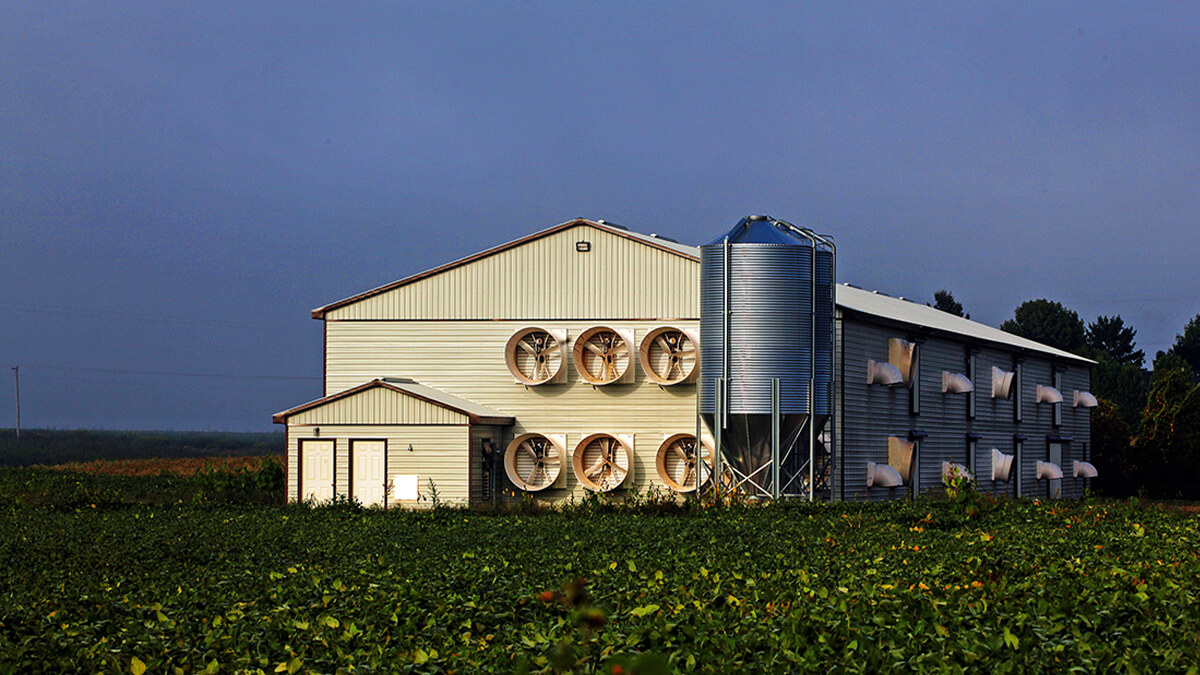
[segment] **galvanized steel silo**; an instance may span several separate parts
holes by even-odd
[[[697,403],[702,417],[721,439],[721,459],[750,486],[750,492],[773,497],[794,489],[815,438],[811,421],[823,423],[830,413],[832,384],[833,250],[828,240],[796,226],[765,216],[744,217],[730,232],[701,247],[701,373]],[[723,381],[723,406],[718,404],[718,383]],[[772,416],[778,401],[778,429]],[[809,441],[802,438],[805,428],[811,433]]]

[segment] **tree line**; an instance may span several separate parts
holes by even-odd
[[[1137,330],[1118,315],[1101,315],[1086,324],[1076,312],[1053,300],[1037,299],[1023,302],[999,328],[1005,331],[1097,361],[1091,376],[1091,391],[1100,401],[1091,418],[1092,456],[1100,475],[1095,484],[1097,491],[1113,496],[1143,495],[1164,498],[1200,498],[1200,384],[1200,313],[1188,321],[1170,349],[1158,352],[1148,370],[1144,351],[1136,347]],[[942,289],[934,294],[934,308],[969,318],[950,292]]]

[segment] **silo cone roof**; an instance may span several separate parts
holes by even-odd
[[[758,244],[800,246],[811,246],[811,242],[805,239],[797,237],[785,228],[777,225],[777,220],[769,216],[754,216],[744,218],[733,228],[727,233],[720,235],[705,246],[722,245],[728,235],[730,244]]]

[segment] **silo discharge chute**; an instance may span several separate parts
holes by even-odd
[[[750,497],[814,496],[828,490],[833,456],[822,432],[833,414],[833,353],[835,246],[829,238],[769,216],[745,217],[728,233],[701,247],[701,307],[699,412],[716,440],[715,461],[730,472],[735,488]]]

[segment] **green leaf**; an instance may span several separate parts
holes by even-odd
[[[288,661],[286,665],[286,669],[289,674],[293,674],[299,670],[302,666],[302,660],[298,656],[294,656],[293,658]]]
[[[1005,644],[1015,650],[1019,648],[1019,638],[1010,631],[1008,627],[1004,627],[1003,634]]]
[[[147,669],[145,663],[136,657],[132,657],[130,664],[130,672],[134,675],[143,675]]]
[[[631,616],[638,617],[642,617],[652,613],[657,612],[661,607],[657,604],[650,604],[635,608],[630,611]]]

